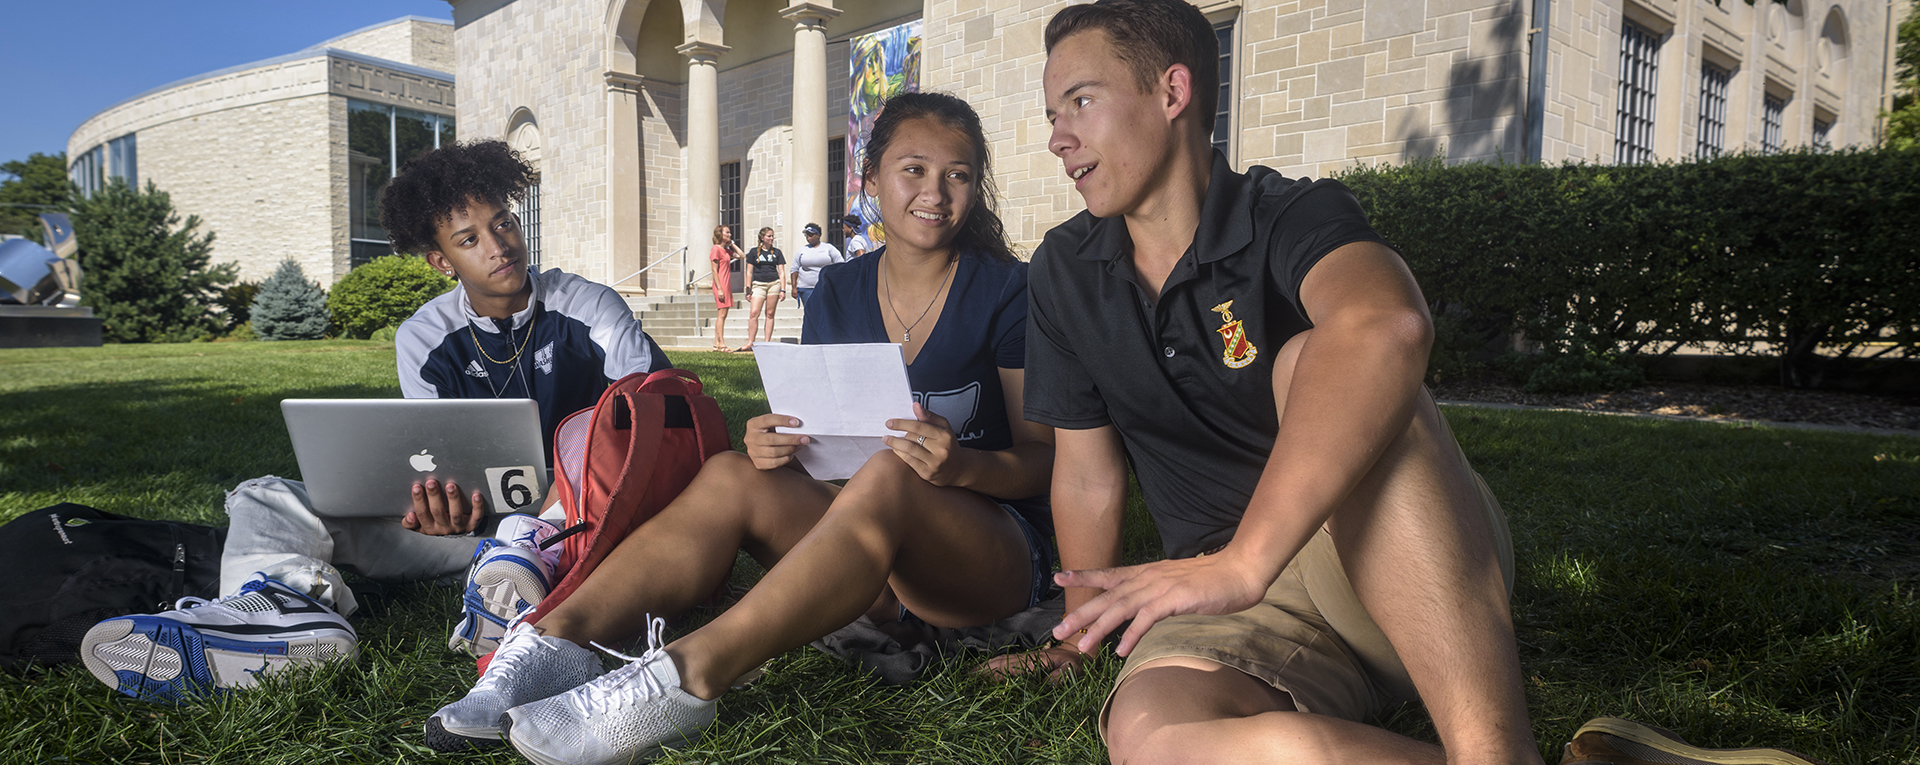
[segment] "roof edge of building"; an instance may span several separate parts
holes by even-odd
[[[454,81],[454,74],[348,50],[316,46],[282,55],[228,67],[185,78],[152,88],[116,102],[92,114],[69,134],[69,141],[97,119],[118,109],[146,98],[209,79],[287,63],[322,57],[347,59],[407,74],[411,74],[450,83]]]
[[[416,15],[408,15],[377,23],[326,39],[309,47],[310,51],[328,48],[335,42],[367,32],[405,22],[415,21],[445,25],[451,27],[454,23],[450,20],[438,19]]]

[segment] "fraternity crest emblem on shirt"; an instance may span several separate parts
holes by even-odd
[[[553,367],[553,346],[551,342],[536,351],[534,362],[543,374],[551,375]]]
[[[1224,342],[1223,363],[1230,368],[1239,369],[1251,364],[1257,357],[1258,349],[1248,340],[1243,322],[1234,318],[1230,308],[1233,301],[1229,300],[1210,309],[1221,314],[1223,318],[1223,325],[1216,329]]]

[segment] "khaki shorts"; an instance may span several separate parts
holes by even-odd
[[[1322,527],[1280,575],[1259,605],[1238,613],[1213,616],[1184,615],[1165,618],[1153,626],[1130,653],[1099,715],[1099,731],[1104,742],[1114,697],[1129,675],[1148,662],[1171,657],[1198,658],[1235,668],[1291,695],[1298,710],[1360,722],[1399,703],[1418,699],[1412,682],[1393,647],[1359,602],[1345,574],[1330,534]],[[1496,548],[1509,595],[1514,581],[1512,544],[1503,511],[1478,473],[1473,474],[1494,532]]]
[[[756,298],[766,300],[771,298],[773,294],[781,291],[781,281],[752,281],[746,293],[749,300]]]

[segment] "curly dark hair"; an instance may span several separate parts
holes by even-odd
[[[393,178],[381,196],[381,220],[395,253],[421,254],[438,248],[436,234],[438,225],[449,220],[456,210],[465,210],[472,199],[502,206],[522,201],[535,176],[533,170],[508,144],[495,140],[452,144],[420,155],[406,163],[397,177]]]

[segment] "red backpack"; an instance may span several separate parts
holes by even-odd
[[[565,514],[564,531],[553,540],[563,545],[555,575],[559,580],[525,621],[535,623],[569,597],[626,536],[665,507],[693,480],[708,457],[732,448],[726,424],[715,400],[703,394],[698,376],[687,370],[668,369],[630,375],[611,384],[593,407],[566,416],[556,430],[554,442],[554,488]],[[491,653],[478,661],[482,672]]]

